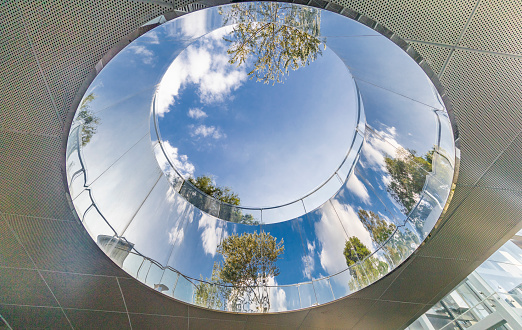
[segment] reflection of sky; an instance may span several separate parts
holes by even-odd
[[[228,64],[227,44],[222,38],[225,29],[220,29],[193,43],[170,66],[161,82],[157,97],[157,110],[162,138],[177,149],[177,154],[189,156],[187,162],[194,165],[193,175],[213,175],[218,185],[231,187],[240,197],[243,205],[277,205],[299,198],[326,180],[339,166],[347,151],[352,137],[355,118],[353,83],[347,70],[334,53],[328,48],[310,65],[290,72],[283,84],[265,84],[248,79],[247,72],[253,68]]]
[[[422,156],[436,143],[437,125],[432,108],[437,106],[436,98],[430,99],[431,84],[424,78],[416,80],[417,72],[397,86],[380,80],[390,70],[372,78],[370,71],[352,70],[363,99],[369,128],[355,170],[333,200],[310,214],[286,222],[259,226],[247,226],[222,221],[207,215],[190,205],[163,180],[149,141],[150,105],[155,88],[173,61],[186,61],[184,70],[195,67],[201,70],[171,76],[185,79],[169,91],[172,100],[163,100],[164,114],[160,119],[163,139],[169,141],[167,149],[180,162],[176,165],[185,174],[214,174],[218,184],[232,186],[245,202],[258,204],[262,197],[266,204],[282,202],[315,187],[324,177],[316,177],[317,172],[329,176],[345,152],[353,131],[346,130],[354,120],[345,106],[354,100],[346,90],[351,88],[350,76],[331,50],[344,59],[351,68],[355,65],[368,66],[381,57],[371,57],[375,44],[366,45],[358,39],[359,48],[334,42],[313,65],[290,73],[285,83],[274,87],[248,80],[242,68],[227,67],[220,38],[201,39],[180,55],[189,44],[178,40],[193,40],[220,24],[217,14],[200,11],[199,17],[172,21],[138,39],[135,45],[122,51],[104,69],[88,90],[98,95],[90,106],[100,119],[98,130],[82,153],[95,200],[102,213],[120,233],[129,224],[123,235],[136,245],[136,249],[193,277],[210,277],[213,264],[223,258],[215,251],[222,239],[235,233],[266,231],[279,240],[284,239],[285,252],[277,263],[282,273],[270,282],[281,284],[292,284],[330,275],[346,267],[343,251],[346,237],[356,236],[373,251],[377,247],[356,215],[359,209],[372,210],[390,222],[401,223],[406,217],[387,189],[389,178],[384,163],[385,156],[395,156],[398,147],[414,150]],[[370,34],[366,27],[336,29],[325,19],[329,14],[322,16],[322,31],[331,36],[334,32]],[[386,65],[399,71],[406,61],[399,58],[400,52],[391,51],[386,54]],[[289,307],[283,301],[293,295],[289,288],[286,292],[278,290],[270,292],[280,309]],[[92,233],[112,235],[100,218],[93,217]],[[443,144],[449,155],[454,151],[449,126],[445,124]],[[345,274],[331,280],[332,285],[347,288]],[[86,209],[85,192],[75,202],[76,207]],[[409,58],[409,72],[421,69]],[[415,95],[415,85],[422,92],[418,101]],[[248,182],[237,182],[255,172]],[[214,71],[214,81],[204,75]],[[389,42],[386,38],[367,37]]]

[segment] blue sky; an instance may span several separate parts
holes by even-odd
[[[273,206],[289,202],[303,196],[328,179],[335,171],[345,157],[353,137],[356,118],[356,105],[353,79],[344,65],[334,53],[328,48],[311,64],[289,73],[283,83],[265,84],[249,78],[246,73],[252,69],[252,65],[228,65],[227,44],[221,37],[225,29],[220,29],[193,43],[171,65],[162,80],[157,97],[159,101],[159,123],[162,139],[178,150],[178,155],[187,155],[186,161],[194,166],[186,174],[197,176],[202,175],[212,175],[219,186],[228,186],[240,196],[243,205],[256,206]],[[162,102],[171,97],[168,107]]]

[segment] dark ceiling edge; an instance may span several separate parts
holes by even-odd
[[[359,292],[364,292],[375,283],[379,282],[392,274],[400,273],[405,269],[408,262],[414,259],[420,249],[441,229],[445,222],[446,212],[451,202],[458,175],[458,169],[460,162],[460,157],[458,149],[458,126],[451,102],[438,76],[420,54],[407,42],[398,35],[376,21],[353,10],[331,2],[320,0],[300,1],[274,1],[306,5],[330,11],[352,19],[359,22],[383,35],[402,49],[420,66],[440,94],[451,123],[457,150],[455,157],[455,170],[452,188],[445,206],[434,227],[425,239],[410,256],[403,261],[399,266],[375,282],[344,297],[336,299],[321,305],[283,312],[269,313],[273,315],[277,315],[307,311],[331,304],[350,297]],[[74,218],[81,224],[80,219],[74,208],[67,181],[66,166],[66,152],[69,133],[76,111],[86,91],[102,69],[122,50],[133,41],[150,30],[160,25],[156,23],[139,27],[116,43],[97,63],[87,76],[78,90],[68,111],[65,119],[61,135],[60,166],[67,201]],[[200,3],[210,7],[232,3],[256,1],[234,1],[228,2],[220,0],[192,1],[191,3]],[[168,22],[187,13],[178,11],[166,10],[163,14]],[[249,315],[253,313],[240,313],[215,310],[183,302],[191,308],[197,308],[219,313]],[[157,292],[137,279],[132,279],[151,290]],[[445,296],[455,285],[454,285],[442,294],[441,298]],[[166,295],[161,295],[177,302],[181,301]],[[482,262],[470,269],[470,273]],[[417,319],[408,320],[408,325]],[[376,298],[367,300],[380,300]],[[491,252],[497,251],[498,247]],[[194,12],[202,9],[195,9]],[[390,285],[393,285],[393,280]],[[109,260],[113,261],[107,256]]]

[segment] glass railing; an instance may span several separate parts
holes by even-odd
[[[155,156],[160,164],[168,163],[168,168],[163,168],[164,173],[175,190],[188,201],[199,209],[220,219],[237,223],[249,224],[272,223],[293,219],[313,210],[323,204],[338,192],[345,183],[353,169],[358,154],[364,141],[364,136],[366,128],[364,111],[359,94],[357,100],[356,129],[349,150],[339,166],[327,180],[301,198],[284,204],[266,207],[252,207],[233,205],[219,200],[210,196],[199,189],[180,173],[166,151],[161,138],[156,112],[156,103],[153,99],[152,122],[151,133],[156,139]]]

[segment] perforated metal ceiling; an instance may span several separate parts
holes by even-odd
[[[187,5],[189,1],[120,1],[99,0],[69,2],[11,0],[0,4],[1,35],[0,39],[0,267],[0,313],[13,328],[39,327],[66,328],[244,328],[329,328],[384,329],[403,328],[445,294],[519,229],[522,212],[522,179],[520,168],[522,161],[522,1],[442,0],[433,1],[399,0],[358,1],[338,0],[335,4],[317,0],[310,3],[348,14],[350,9],[360,12],[393,31],[411,44],[431,66],[451,98],[459,125],[461,152],[460,172],[453,201],[437,231],[406,263],[378,282],[348,298],[323,306],[297,312],[274,315],[238,315],[213,312],[183,304],[159,295],[129,278],[98,249],[70,211],[62,177],[64,134],[77,93],[104,54],[145,22],[171,9]]]

